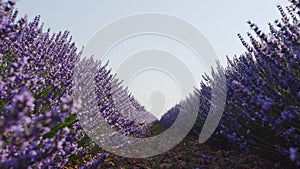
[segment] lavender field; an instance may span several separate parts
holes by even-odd
[[[124,158],[105,151],[92,140],[84,130],[77,118],[82,103],[73,99],[74,86],[73,81],[74,71],[77,65],[86,65],[97,72],[94,81],[96,85],[97,110],[110,126],[124,136],[147,137],[159,134],[171,126],[177,118],[179,110],[190,104],[188,100],[183,100],[164,114],[160,121],[153,122],[155,118],[141,105],[115,75],[107,67],[106,63],[95,64],[96,60],[81,57],[81,49],[77,49],[69,32],[58,32],[54,34],[40,23],[40,15],[31,21],[24,17],[18,15],[18,11],[14,8],[15,2],[0,0],[0,168],[157,168],[270,168],[281,168],[285,169],[300,168],[300,0],[290,0],[290,6],[284,7],[277,5],[282,17],[269,25],[269,32],[262,32],[256,24],[248,21],[250,30],[247,37],[251,43],[247,43],[242,36],[238,35],[245,48],[245,53],[228,60],[229,65],[225,68],[220,65],[210,74],[205,75],[199,87],[190,95],[200,100],[196,123],[186,138],[177,146],[164,154],[146,159],[136,159]],[[212,88],[222,93],[226,92],[226,103],[222,117],[217,129],[207,143],[199,144],[197,139],[207,117],[210,107],[219,105],[211,105]],[[142,122],[133,120],[123,115],[127,112],[143,115],[149,118]],[[117,93],[122,97],[120,105],[123,111],[118,111],[112,97],[113,93]],[[226,79],[226,89],[218,85],[220,75],[224,75]]]

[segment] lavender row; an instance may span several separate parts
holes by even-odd
[[[200,97],[200,103],[189,104],[192,106],[199,106],[199,113],[197,123],[194,127],[194,131],[200,132],[211,106],[219,106],[217,105],[211,105],[211,98],[212,90],[226,91],[226,103],[224,112],[220,123],[212,139],[217,142],[224,140],[221,144],[230,143],[234,147],[247,152],[257,152],[274,161],[276,166],[286,167],[288,166],[293,167],[300,166],[300,59],[300,32],[299,27],[300,1],[291,1],[292,4],[286,8],[287,14],[281,6],[277,6],[282,16],[281,20],[275,21],[275,25],[269,23],[270,33],[266,34],[261,31],[253,22],[248,22],[255,35],[248,33],[251,44],[246,43],[244,39],[239,35],[239,37],[246,48],[247,52],[239,57],[232,60],[228,59],[228,66],[225,70],[219,66],[212,77],[205,75],[199,90],[195,91],[194,97]],[[182,103],[169,110],[162,118],[161,121],[164,125],[169,126],[174,122],[182,107]],[[218,80],[220,74],[226,75],[226,89],[221,88],[214,85]]]
[[[68,32],[61,32],[52,35],[50,29],[44,31],[43,25],[39,24],[40,16],[36,17],[32,22],[28,21],[26,17],[17,20],[17,11],[13,9],[14,1],[4,2],[0,1],[0,31],[1,35],[0,40],[0,168],[60,168],[69,164],[71,157],[78,156],[84,158],[89,152],[98,146],[90,140],[85,132],[76,118],[76,116],[81,105],[72,98],[74,68],[78,63],[83,62],[80,58],[80,53],[77,49]],[[95,80],[97,83],[97,93],[99,104],[99,109],[100,115],[104,116],[108,123],[125,135],[134,134],[139,135],[147,131],[144,124],[129,120],[125,115],[121,116],[119,111],[113,109],[115,105],[109,98],[112,91],[123,93],[121,98],[125,101],[120,108],[128,111],[126,105],[129,102],[134,107],[129,110],[134,110],[138,112],[145,112],[145,109],[137,103],[133,97],[129,95],[126,89],[122,89],[119,83],[113,91],[109,83],[117,81],[105,66],[99,66]],[[84,167],[91,165],[101,165],[106,156],[104,152],[93,154],[89,154],[93,156]],[[89,140],[82,145],[79,144],[84,140]]]

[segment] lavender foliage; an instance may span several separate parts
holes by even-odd
[[[89,139],[76,118],[81,103],[74,101],[71,96],[73,91],[72,81],[75,64],[82,63],[93,67],[94,59],[80,59],[80,55],[68,32],[51,33],[50,29],[44,31],[43,25],[39,24],[40,16],[29,22],[26,17],[17,20],[17,11],[13,9],[14,1],[8,1],[4,2],[0,0],[0,168],[61,168],[68,165],[73,157],[85,158],[90,151],[96,149],[98,153],[92,155],[81,167],[88,168],[101,166],[108,154],[102,151]],[[173,108],[162,117],[161,122],[167,126],[171,125],[175,120],[180,110],[193,106],[199,106],[198,122],[194,127],[193,131],[199,132],[210,108],[211,104],[211,91],[216,90],[227,93],[226,107],[221,121],[213,139],[222,140],[234,147],[247,152],[258,152],[265,156],[271,156],[277,166],[300,167],[300,120],[299,116],[300,108],[300,33],[299,29],[300,1],[291,0],[291,6],[287,7],[287,13],[280,5],[278,8],[282,16],[281,20],[269,25],[270,33],[266,34],[261,31],[258,26],[251,22],[249,24],[257,38],[248,33],[251,44],[246,43],[244,39],[238,35],[247,51],[238,58],[228,60],[229,66],[225,69],[218,67],[211,77],[207,75],[203,76],[204,80],[201,84],[200,89],[195,91],[189,98]],[[145,121],[131,120],[127,112],[147,115],[145,109],[121,86],[121,82],[107,69],[106,65],[96,66],[97,72],[95,79],[98,111],[113,128],[125,135],[135,135],[140,136],[148,132]],[[219,74],[225,74],[227,88],[218,88]],[[117,95],[122,102],[116,104],[113,100],[112,95]],[[193,102],[193,97],[200,98],[200,103]]]
[[[228,59],[228,66],[225,70],[218,66],[216,73],[218,74],[225,73],[226,79],[227,89],[215,88],[213,90],[225,91],[227,94],[226,104],[222,119],[213,137],[215,141],[225,140],[222,144],[226,142],[237,148],[246,152],[256,152],[276,162],[277,166],[282,166],[294,168],[300,166],[300,99],[299,95],[300,91],[300,31],[299,29],[300,1],[291,1],[292,5],[287,7],[287,14],[282,7],[278,5],[278,9],[282,16],[281,20],[275,21],[275,25],[269,23],[270,33],[266,34],[261,31],[257,25],[249,21],[250,26],[255,35],[248,33],[251,45],[246,42],[240,35],[238,35],[248,52],[232,60]],[[200,97],[198,122],[194,127],[196,131],[200,131],[207,116],[210,106],[217,106],[210,103],[211,96],[212,84],[218,81],[218,76],[214,75],[211,77],[204,75],[204,80],[201,84],[200,90],[195,91],[194,97]],[[183,104],[180,104],[169,110],[162,118],[161,121],[164,125],[169,126],[174,122],[179,112],[178,109]],[[197,106],[196,103],[190,106]]]
[[[75,102],[71,96],[72,92],[72,80],[75,66],[80,60],[80,52],[78,52],[72,39],[67,31],[52,35],[50,29],[44,31],[43,25],[39,24],[40,17],[38,15],[31,23],[26,17],[16,20],[17,12],[13,7],[14,3],[10,1],[6,2],[0,1],[0,31],[1,35],[0,40],[0,168],[60,168],[69,164],[71,157],[78,156],[86,156],[89,152],[97,147],[88,137],[76,119],[76,114],[80,103]],[[104,113],[107,111],[103,107],[107,106],[107,109],[113,110],[113,103],[109,101],[106,105],[99,100],[99,110],[109,123],[112,123],[120,129],[125,134],[140,134],[146,131],[142,124],[127,119],[121,116],[117,117],[116,112]],[[98,77],[102,79],[98,81],[99,98],[104,99],[109,98],[109,92],[113,91],[106,85],[115,80],[105,66],[99,67]],[[132,103],[137,111],[145,111],[145,109],[136,102],[134,98],[126,93],[126,89],[120,90],[123,93],[124,103],[122,108],[126,108],[126,102]],[[96,165],[100,165],[107,155],[104,153],[92,154],[92,157],[85,166]]]

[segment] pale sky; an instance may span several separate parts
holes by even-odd
[[[69,30],[78,48],[81,49],[97,31],[112,21],[122,17],[138,13],[153,12],[169,14],[183,19],[197,27],[206,37],[214,48],[219,58],[222,65],[226,66],[226,54],[231,58],[236,54],[242,54],[245,50],[237,37],[237,33],[241,33],[246,39],[246,33],[250,30],[246,22],[250,20],[258,24],[262,29],[267,31],[268,22],[272,22],[280,16],[275,4],[287,5],[288,0],[247,0],[229,0],[225,1],[207,0],[188,0],[184,1],[176,0],[125,0],[127,1],[108,0],[20,0],[17,5],[21,15],[27,14],[30,19],[37,15],[41,15],[41,19],[44,23],[46,28],[50,27],[53,32]],[[143,76],[139,76],[129,85],[129,89],[144,106],[149,110],[151,109],[151,93],[158,90],[163,92],[166,98],[164,108],[162,112],[155,115],[158,117],[184,97],[178,94],[179,90],[173,80],[165,74],[158,74],[158,72],[146,72]],[[127,55],[131,54],[135,51],[147,48],[158,48],[162,49],[167,48],[173,52],[179,54],[188,53],[187,49],[179,47],[168,39],[161,38],[159,44],[153,42],[158,37],[148,37],[146,36],[128,40],[125,46],[118,47],[110,53],[111,58],[122,54]],[[201,74],[206,71],[196,67],[190,66],[193,73],[197,80],[198,85],[201,79]],[[166,81],[164,84],[158,83],[162,78]],[[193,62],[187,59],[186,63]],[[110,65],[114,70],[114,66]],[[169,43],[169,46],[164,45]]]

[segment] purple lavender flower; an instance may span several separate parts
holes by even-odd
[[[291,148],[289,149],[290,157],[291,161],[295,161],[297,157],[298,152],[298,148]]]

